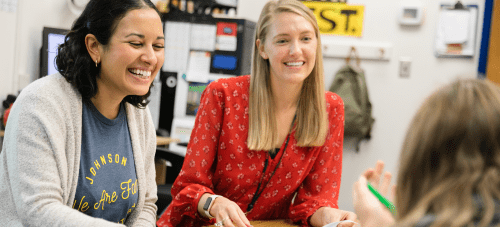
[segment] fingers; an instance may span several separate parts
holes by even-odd
[[[240,209],[238,209],[239,214],[242,221],[244,222],[245,226],[251,226],[250,222],[247,218],[245,213]]]
[[[358,181],[354,183],[355,190],[353,191],[358,193],[368,191],[367,185],[367,181],[368,181],[366,177],[362,175],[358,178]]]
[[[221,215],[217,215],[216,217],[216,221],[215,226],[219,226],[234,227],[234,224],[233,226],[230,219],[227,215],[224,217]]]
[[[378,160],[376,164],[376,165],[375,169],[378,174],[381,175],[382,172],[385,165],[385,163],[383,161],[379,160]]]
[[[379,160],[378,160],[376,164],[375,169],[373,173],[370,178],[367,178],[368,180],[372,185],[374,187],[377,189],[378,189],[380,180],[380,176],[381,176],[385,165],[383,161]]]
[[[390,201],[394,201],[394,200],[396,193],[396,189],[397,189],[396,185],[393,185],[391,188],[391,192],[388,197],[388,198]]]
[[[375,169],[371,168],[367,169],[362,175],[371,183],[374,188],[379,189],[380,179],[381,176],[385,165],[383,161],[379,160],[378,160],[375,166]]]
[[[379,192],[383,194],[383,195],[387,197],[388,195],[388,191],[390,187],[392,175],[390,172],[385,172],[381,183],[379,186]]]
[[[379,209],[384,209],[383,206],[377,198],[370,191],[367,186],[367,180],[362,174],[354,185],[353,188],[353,203],[356,214],[358,214],[360,219],[366,219],[367,215],[372,213]]]
[[[367,177],[363,175],[362,175],[358,178],[358,182],[362,184],[366,184],[367,182]]]
[[[249,221],[239,207],[238,208],[230,210],[230,216],[232,220],[234,225],[239,227],[243,227],[250,226],[250,222]]]
[[[347,212],[347,215],[345,219],[343,220],[347,220],[356,221],[357,219],[357,215],[355,213],[351,212]]]
[[[338,225],[340,227],[352,227],[356,224],[358,224],[355,221],[357,220],[357,216],[356,214],[352,212],[344,211],[344,217],[341,221],[349,220],[350,221],[354,221],[352,222],[343,222]]]
[[[374,169],[372,168],[368,168],[370,169],[364,170],[366,171],[362,174],[365,178],[370,179],[374,173]]]
[[[235,224],[234,226],[231,216],[227,214],[226,213],[224,217],[223,214],[216,216],[217,223],[221,223],[221,224],[217,226],[231,227],[235,227]],[[244,224],[243,227],[245,226]]]
[[[354,184],[352,193],[353,203],[355,211],[359,214],[364,212],[362,211],[366,209],[365,207],[367,204],[363,201],[366,201],[366,197],[368,196],[370,192],[368,190],[367,184],[367,180],[365,176],[361,175],[356,183]]]
[[[212,209],[216,215],[216,219],[217,223],[220,223],[220,226],[231,227],[244,227],[251,226],[249,221],[241,209],[237,204],[230,200],[223,197],[219,197],[215,200],[218,202],[213,205]]]
[[[340,224],[336,226],[341,227],[352,227],[356,225],[358,223],[348,222],[342,222],[344,223],[340,223]]]
[[[358,201],[362,200],[365,192],[366,189],[367,191],[367,180],[365,176],[363,175],[361,175],[358,180],[358,181],[354,183],[353,190],[353,201],[354,205],[356,205]]]

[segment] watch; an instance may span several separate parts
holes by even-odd
[[[203,207],[203,209],[207,217],[211,218],[215,218],[209,213],[211,212],[209,212],[214,200],[218,197],[222,197],[219,195],[210,195],[212,196],[208,197]]]

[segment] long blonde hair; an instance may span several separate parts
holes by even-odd
[[[310,21],[314,27],[317,40],[316,58],[315,65],[310,75],[305,79],[299,99],[299,103],[297,109],[297,120],[295,137],[297,137],[297,146],[320,146],[324,144],[328,129],[328,123],[325,98],[323,66],[319,29],[314,14],[302,3],[296,0],[271,0],[264,7],[259,18],[256,31],[255,40],[261,39],[261,45],[264,45],[270,26],[273,22],[275,17],[280,13],[287,12],[295,13]],[[275,117],[275,109],[272,103],[272,96],[270,80],[270,68],[268,60],[263,59],[259,54],[257,45],[255,45],[253,52],[252,74],[250,84],[249,109],[249,130],[247,142],[248,148],[252,150],[271,150],[278,141],[277,125]]]
[[[396,203],[398,214],[396,226],[412,226],[426,214],[432,214],[437,217],[431,226],[465,226],[473,223],[474,219],[478,214],[473,198],[474,194],[480,196],[484,205],[479,225],[484,226],[491,222],[495,211],[494,200],[500,199],[500,88],[491,82],[477,79],[459,80],[439,90],[430,96],[416,114],[408,130],[402,150],[400,166],[397,182]]]

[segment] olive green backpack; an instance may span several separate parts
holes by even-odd
[[[343,99],[345,110],[345,122],[344,137],[353,137],[357,138],[356,145],[356,151],[359,151],[359,145],[362,139],[371,139],[371,129],[375,119],[372,116],[372,106],[370,101],[367,87],[363,71],[348,64],[347,64],[336,73],[334,80],[329,90],[339,95]]]

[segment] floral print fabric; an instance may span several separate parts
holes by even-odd
[[[261,179],[265,188],[252,209],[247,215],[249,220],[281,219],[290,219],[304,226],[308,225],[308,218],[319,208],[325,206],[338,208],[337,203],[341,177],[344,122],[344,104],[339,96],[330,92],[325,92],[329,122],[329,131],[323,147],[300,147],[296,145],[295,131],[290,132],[290,139],[287,149],[283,152],[285,141],[274,159],[270,159],[266,172],[262,173],[265,161],[269,156],[268,151],[255,151],[247,149],[246,142],[248,133],[249,75],[216,80],[209,84],[203,93],[182,169],[172,188],[173,200],[158,222],[158,226],[199,226],[213,224],[216,219],[208,220],[198,214],[197,207],[200,197],[205,193],[221,195],[235,202],[245,213]],[[273,177],[269,178],[282,156],[282,160]]]

